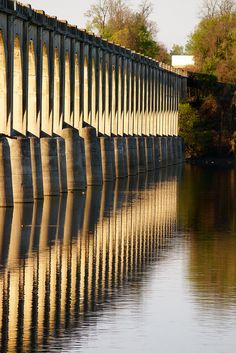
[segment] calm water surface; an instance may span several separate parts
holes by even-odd
[[[171,353],[236,353],[236,170],[203,169],[187,166],[183,169],[177,167],[160,171],[156,174],[117,182],[113,185],[108,184],[100,188],[88,188],[87,192],[64,195],[60,198],[48,198],[33,205],[16,205],[14,209],[0,209],[0,352],[64,352],[117,353],[148,352]]]

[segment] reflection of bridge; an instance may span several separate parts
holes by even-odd
[[[180,98],[186,94],[186,78],[184,73],[150,59],[85,32],[47,15],[42,11],[36,11],[27,6],[17,3],[7,0],[0,0],[0,103],[1,109],[0,134],[10,137],[32,137],[24,141],[17,139],[0,139],[0,161],[3,165],[4,172],[0,174],[0,180],[4,177],[5,186],[0,185],[0,189],[5,196],[0,196],[0,205],[12,204],[11,187],[5,175],[12,179],[14,201],[28,201],[43,195],[59,194],[60,190],[80,188],[84,188],[87,180],[88,184],[101,183],[101,178],[94,180],[93,176],[98,174],[94,165],[86,169],[87,176],[79,179],[78,174],[82,174],[81,148],[78,141],[81,135],[85,140],[91,140],[86,131],[85,126],[93,127],[96,131],[96,136],[100,136],[103,180],[138,173],[138,167],[142,170],[158,167],[161,160],[165,161],[168,157],[170,163],[178,161],[181,157],[181,140],[178,140],[178,107]],[[87,168],[90,160],[99,159],[93,155],[94,143],[92,148],[85,148]],[[67,180],[59,181],[63,174],[61,167],[57,165],[62,159],[66,160]],[[126,156],[127,152],[127,172],[122,172],[121,154]],[[157,136],[173,136],[166,141],[164,137],[162,142]],[[55,160],[55,151],[58,151],[59,162]],[[11,170],[9,170],[7,159],[11,159]],[[114,158],[116,168],[110,166]],[[40,182],[43,176],[44,182],[44,190]],[[104,140],[103,136],[115,138]],[[52,174],[59,176],[53,180]],[[117,138],[127,136],[121,141]],[[41,152],[44,157],[41,164]]]
[[[113,186],[107,184],[102,188],[88,188],[86,196],[70,194],[57,198],[47,198],[32,205],[16,205],[14,209],[0,209],[0,266],[0,298],[0,352],[12,352],[18,346],[18,352],[31,350],[35,347],[47,346],[54,335],[63,331],[66,326],[71,328],[80,324],[81,314],[95,310],[97,303],[102,310],[104,303],[111,297],[115,300],[114,289],[121,287],[123,283],[136,282],[138,287],[137,273],[145,269],[150,262],[157,260],[163,246],[167,245],[176,229],[177,185],[176,170],[162,171],[157,178],[152,175],[118,182]]]

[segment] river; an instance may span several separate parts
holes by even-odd
[[[140,352],[177,353],[235,353],[236,346],[236,170],[180,166],[160,170],[155,173],[118,181],[113,184],[106,184],[102,187],[89,187],[85,193],[70,193],[59,198],[46,198],[33,204],[17,205],[12,209],[0,209],[0,352],[45,352],[136,353]]]

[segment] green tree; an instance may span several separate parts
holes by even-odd
[[[141,2],[137,11],[132,10],[123,0],[100,0],[93,4],[85,15],[88,17],[87,29],[94,32],[98,35],[105,39],[109,40],[149,57],[159,60],[164,58],[164,62],[169,62],[169,58],[167,53],[167,49],[160,43],[156,40],[157,30],[156,25],[149,19],[152,12],[152,4],[145,0],[146,1]]]
[[[234,4],[231,0],[211,1],[212,5],[211,7],[208,0],[205,2],[210,6],[205,8],[205,14],[196,29],[190,37],[187,48],[190,53],[194,55],[196,66],[199,72],[215,75],[220,82],[227,82],[236,83],[236,12]]]
[[[185,53],[184,47],[180,45],[176,44],[173,44],[172,48],[170,52],[170,55],[184,55]]]

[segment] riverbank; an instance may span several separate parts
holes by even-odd
[[[188,163],[192,165],[206,166],[219,167],[236,167],[236,159],[232,158],[222,157],[195,157],[197,158],[192,158],[186,159],[186,163]]]

